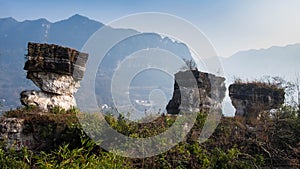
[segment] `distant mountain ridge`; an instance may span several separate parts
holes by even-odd
[[[19,94],[22,90],[35,88],[33,84],[27,79],[23,68],[25,60],[23,55],[26,54],[27,44],[29,41],[41,43],[52,43],[73,48],[80,50],[93,33],[105,25],[103,24],[83,16],[76,14],[67,19],[52,23],[45,19],[27,20],[19,22],[12,18],[6,18],[0,19],[0,68],[1,72],[0,79],[0,98],[4,104],[13,107],[20,105],[19,100]],[[100,71],[101,76],[97,77],[100,82],[102,88],[96,89],[97,95],[103,97],[98,99],[104,102],[109,102],[110,96],[109,90],[110,85],[109,85],[114,69],[119,61],[129,54],[130,54],[141,49],[152,48],[161,48],[172,52],[183,58],[192,58],[188,48],[185,44],[173,41],[166,37],[164,38],[154,33],[146,33],[131,37],[121,42],[111,49],[107,55],[111,55],[105,59],[103,64],[106,69],[103,75]],[[135,30],[119,29],[110,28],[113,36]],[[146,80],[151,81],[150,76],[139,79],[140,83]],[[89,56],[93,58],[97,56]]]
[[[0,102],[6,106],[6,108],[20,106],[19,95],[22,90],[31,89],[35,89],[35,86],[26,78],[26,74],[23,68],[25,60],[23,55],[26,54],[27,44],[30,41],[42,43],[52,43],[73,48],[80,50],[91,35],[105,24],[90,19],[84,16],[76,14],[66,19],[52,23],[45,19],[27,20],[20,22],[11,17],[0,19]],[[224,69],[227,85],[232,82],[235,77],[245,79],[259,79],[265,75],[274,76],[280,76],[288,80],[292,80],[299,71],[300,56],[300,43],[281,47],[273,47],[266,49],[251,50],[239,52],[227,58],[219,57]],[[114,69],[119,61],[129,54],[140,49],[153,48],[157,47],[168,50],[176,54],[182,58],[191,58],[191,54],[188,48],[185,44],[179,42],[175,42],[165,36],[165,38],[153,33],[142,34],[126,39],[126,42],[120,42],[107,54],[111,56],[105,58],[102,63],[104,71],[100,69],[96,79],[102,88],[96,90],[97,95],[103,94],[98,99],[102,102],[106,102],[111,99],[109,85]],[[146,82],[152,85],[157,82],[165,84],[160,88],[166,88],[166,81],[171,79],[164,76],[165,79],[154,79],[150,76],[146,75],[145,77],[138,77],[134,82],[139,83]],[[116,33],[126,31],[136,31],[134,30],[112,29]],[[154,74],[158,75],[156,71]]]
[[[52,23],[45,19],[27,20],[20,22],[17,21],[12,17],[0,19],[0,72],[0,100],[5,106],[12,107],[20,105],[19,100],[19,92],[25,89],[35,88],[30,81],[26,79],[26,75],[23,69],[24,63],[25,62],[24,55],[26,54],[27,44],[30,41],[44,43],[52,43],[64,46],[68,46],[76,49],[80,49],[88,38],[104,24],[90,19],[86,17],[78,15],[75,15],[62,21]]]
[[[2,36],[0,37],[1,49],[6,48],[4,49],[10,48],[16,46],[24,46],[29,41],[37,41],[41,42],[54,43],[59,45],[68,46],[72,46],[73,48],[80,49],[83,45],[83,44],[91,34],[104,25],[99,22],[95,21],[83,16],[77,14],[65,20],[60,21],[52,23],[45,19],[27,20],[19,22],[12,18],[11,17],[7,18],[0,19],[0,32]]]
[[[296,74],[300,72],[299,66],[300,62],[300,43],[296,44],[293,44],[285,46],[275,46],[265,49],[255,49],[245,51],[241,51],[227,58],[221,58],[223,65],[225,74],[227,78],[232,79],[234,76],[238,78],[247,79],[251,80],[252,79],[258,79],[264,76],[279,76],[285,79],[290,81],[294,79]]]

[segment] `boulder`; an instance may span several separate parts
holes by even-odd
[[[23,105],[32,106],[36,106],[43,110],[46,110],[51,109],[55,107],[60,107],[66,110],[76,106],[76,102],[74,96],[72,95],[60,95],[56,94],[48,93],[42,91],[26,90],[21,93],[21,102]]]
[[[257,118],[260,112],[266,111],[279,108],[284,102],[284,97],[285,93],[283,88],[277,87],[273,85],[261,83],[234,83],[236,84],[231,84],[229,87],[229,95],[232,101],[232,103],[236,110],[236,116],[242,116],[254,119]]]
[[[26,106],[34,105],[46,111],[52,108],[57,106],[66,109],[66,110],[76,106],[74,95],[80,86],[80,81],[83,77],[88,56],[88,54],[82,53],[70,48],[60,46],[53,44],[46,44],[34,43],[28,42],[28,49],[27,60],[23,69],[27,70],[27,78],[33,81],[34,84],[42,90],[40,91],[26,90],[21,93],[21,103]]]
[[[221,104],[225,96],[226,87],[224,82],[226,78],[216,76],[212,74],[208,73],[201,72],[197,70],[188,70],[184,71],[181,71],[175,74],[174,92],[172,98],[169,102],[166,108],[169,115],[170,114],[177,114],[181,111],[210,113],[208,112],[213,109],[217,110],[221,110]]]
[[[9,149],[13,148],[18,151],[22,149],[25,146],[29,148],[32,148],[35,144],[36,146],[36,142],[33,137],[32,134],[24,134],[23,130],[25,126],[24,123],[24,119],[16,118],[6,118],[2,117],[0,120],[0,137],[1,141],[5,142],[6,147],[4,148]]]

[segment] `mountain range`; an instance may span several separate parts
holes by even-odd
[[[26,73],[23,69],[28,42],[52,43],[73,48],[80,50],[88,39],[100,28],[104,26],[104,24],[77,14],[67,19],[52,23],[45,19],[27,20],[19,22],[12,18],[0,18],[0,102],[5,109],[20,106],[19,95],[21,91],[36,88],[30,80],[26,79]],[[300,60],[300,44],[291,44],[291,45],[280,47],[275,46],[267,49],[241,51],[227,58],[220,57],[227,81],[227,85],[233,82],[234,78],[250,79],[258,79],[264,76],[280,76],[288,80],[292,80],[299,71],[298,65]],[[99,69],[96,80],[100,83],[100,88],[96,88],[96,92],[99,102],[104,103],[111,103],[110,87],[111,77],[119,62],[126,56],[141,49],[154,48],[158,48],[165,49],[174,53],[182,58],[188,59],[192,58],[189,48],[184,44],[159,35],[154,33],[143,33],[125,40],[117,44],[108,52]],[[155,88],[157,83],[163,83],[158,87],[168,89],[168,97],[171,97],[171,90],[173,83],[172,79],[164,75],[160,78],[153,77],[153,75],[158,76],[163,75],[159,72],[152,72],[142,77],[137,77],[134,82],[136,84],[146,83],[150,86],[149,90],[140,90],[136,93],[142,92],[143,98],[149,94],[151,87]],[[121,33],[125,31],[136,31],[110,28],[116,33]],[[132,97],[134,100],[138,95]]]
[[[25,61],[25,56],[27,49],[27,43],[30,42],[52,43],[65,46],[69,46],[76,49],[80,49],[88,38],[90,36],[103,25],[103,24],[79,15],[75,15],[65,20],[53,23],[50,22],[45,19],[31,20],[27,20],[19,22],[12,18],[6,18],[0,19],[0,67],[1,71],[0,76],[0,98],[5,107],[15,107],[20,105],[19,99],[19,95],[22,90],[35,88],[32,82],[26,79],[26,73],[23,69]]]
[[[32,21],[27,20],[19,22],[12,18],[6,18],[0,19],[0,67],[1,71],[0,78],[0,98],[5,109],[18,106],[20,105],[19,100],[19,95],[22,90],[37,89],[30,80],[26,79],[26,73],[23,69],[25,61],[24,55],[26,54],[27,46],[27,42],[52,43],[73,48],[80,50],[86,42],[96,31],[104,26],[102,23],[95,21],[83,16],[77,14],[67,19],[53,23],[50,22],[45,19],[32,20]],[[112,104],[110,89],[111,78],[119,62],[126,56],[136,51],[149,48],[158,48],[168,50],[182,58],[192,58],[188,48],[185,44],[171,40],[167,37],[161,37],[160,35],[153,33],[143,33],[128,38],[118,43],[108,52],[106,57],[103,60],[97,74],[97,79],[99,85],[95,92],[98,98],[99,102],[103,103]],[[111,33],[106,36],[111,37],[130,32],[138,32],[134,30],[109,28]],[[158,83],[154,80],[153,73],[149,73],[141,78],[136,78],[135,82],[139,84],[145,82],[145,79],[148,79],[148,84]],[[155,76],[159,76],[160,72],[154,72]],[[147,95],[148,91],[144,91],[143,95]],[[161,81],[164,82],[163,78]]]
[[[229,81],[233,81],[235,77],[236,78],[248,79],[249,80],[258,79],[258,80],[266,76],[270,76],[273,77],[278,76],[288,81],[293,81],[299,73],[300,53],[300,44],[292,44],[285,46],[275,46],[265,49],[254,49],[245,51],[241,51],[227,58],[221,58],[223,65],[225,75]]]

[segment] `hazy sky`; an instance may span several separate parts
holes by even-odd
[[[19,21],[41,18],[45,18],[52,22],[65,19],[75,14],[80,14],[104,23],[106,23],[123,16],[140,12],[162,12],[172,14],[188,20],[198,27],[212,42],[220,56],[229,56],[240,50],[267,48],[271,46],[284,46],[288,44],[300,43],[300,0],[192,0],[188,1],[178,0],[117,0],[111,1],[97,0],[53,0],[49,1],[35,0],[0,0],[0,18],[9,17],[13,17]]]

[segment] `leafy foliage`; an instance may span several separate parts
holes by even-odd
[[[107,151],[101,148],[84,133],[75,117],[75,113],[81,117],[80,112],[76,109],[65,111],[58,108],[49,113],[41,113],[36,108],[19,109],[5,113],[5,117],[21,117],[26,119],[33,129],[40,128],[45,121],[48,121],[48,125],[42,129],[45,133],[45,140],[57,140],[49,143],[51,148],[37,151],[29,150],[25,148],[21,151],[17,152],[13,150],[0,149],[0,168],[246,168],[275,167],[299,167],[300,163],[299,159],[300,153],[300,123],[299,110],[292,107],[283,107],[279,110],[275,112],[265,112],[256,122],[255,126],[249,126],[244,123],[245,119],[241,117],[229,118],[231,117],[223,117],[215,132],[207,142],[200,144],[197,139],[206,118],[205,114],[199,113],[197,118],[196,123],[184,140],[184,141],[162,154],[142,159],[137,159],[122,157]],[[175,116],[162,116],[149,123],[134,123],[121,116],[117,118],[109,115],[104,117],[111,127],[120,132],[131,137],[135,137],[142,138],[156,135],[166,130],[173,124],[177,117]],[[62,132],[58,135],[51,134],[63,123],[64,124]],[[86,115],[94,120],[99,117],[92,115]],[[31,125],[30,121],[36,123]],[[101,130],[100,128],[94,131]],[[89,126],[93,128],[96,126]]]

